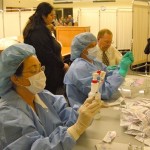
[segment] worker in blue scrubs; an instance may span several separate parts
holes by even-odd
[[[72,108],[67,106],[66,101],[63,96],[59,95],[54,95],[45,89],[44,91],[46,78],[44,73],[44,69],[41,65],[35,54],[35,49],[31,46],[27,44],[23,44],[19,43],[11,46],[7,48],[1,53],[0,58],[0,122],[0,149],[7,150],[62,150],[71,150],[80,136],[86,129],[91,123],[93,118],[98,111],[101,107],[101,102],[93,97],[86,99],[84,104],[81,107],[75,106]]]
[[[123,83],[125,77],[128,71],[129,67],[133,62],[134,61],[132,52],[129,52],[125,54],[121,60],[119,65],[117,66],[108,66],[108,67],[101,62],[96,59],[98,49],[97,48],[97,40],[95,36],[91,33],[87,32],[83,33],[81,33],[74,38],[72,42],[71,49],[71,60],[73,61],[69,69],[66,74],[64,79],[64,83],[66,86],[66,92],[70,105],[72,106],[75,104],[79,105],[83,104],[89,93],[91,89],[92,73],[98,71],[96,70],[101,70],[106,72],[106,75],[103,84],[100,86],[99,91],[101,95],[102,100],[107,101],[111,100],[114,96],[117,91],[119,86]]]

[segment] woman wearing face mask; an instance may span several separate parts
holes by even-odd
[[[61,150],[71,150],[80,136],[90,124],[95,114],[100,110],[101,104],[99,100],[95,100],[94,98],[88,99],[85,102],[80,108],[76,106],[77,107],[72,108],[68,107],[66,101],[62,95],[54,95],[47,90],[43,90],[45,87],[45,83],[46,79],[43,68],[40,63],[35,54],[35,49],[31,46],[27,44],[16,44],[7,48],[1,53],[0,58],[0,98],[1,96],[0,103],[0,149],[19,150]]]
[[[98,48],[95,46],[97,45],[96,42],[91,42],[87,47],[85,50],[83,50],[82,54],[81,52],[81,57],[87,60],[92,63],[93,63],[93,61],[96,57],[97,56]]]
[[[66,74],[64,80],[65,85],[66,83],[66,91],[71,107],[75,104],[79,105],[83,104],[85,99],[87,98],[91,88],[92,74],[94,72],[98,70],[106,71],[106,75],[103,83],[99,90],[101,94],[102,100],[107,101],[118,98],[119,95],[117,93],[118,87],[122,84],[127,73],[128,69],[130,65],[133,61],[133,54],[130,52],[125,55],[124,56],[121,61],[119,65],[120,66],[117,66],[115,70],[111,70],[111,71],[107,70],[107,66],[105,65],[101,62],[96,59],[97,52],[98,50],[96,44],[97,46],[97,39],[92,33],[86,32],[78,35],[73,39],[71,47],[71,59],[73,62],[70,67]]]

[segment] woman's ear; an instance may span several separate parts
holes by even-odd
[[[13,75],[9,78],[11,78],[11,80],[13,83],[14,84],[17,86],[29,86],[30,85],[30,81],[29,80],[22,77],[21,76],[19,77],[15,75]]]
[[[18,78],[19,79],[16,75],[12,75],[11,78],[11,82],[12,80],[13,84],[18,85],[20,85],[19,82]]]

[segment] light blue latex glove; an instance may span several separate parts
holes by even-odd
[[[123,57],[121,60],[119,66],[120,64],[120,68],[119,70],[120,76],[121,74],[124,78],[125,77],[131,64],[132,64],[134,60],[133,54],[130,50],[130,52],[127,52]]]
[[[114,66],[109,66],[108,65],[107,70],[112,71],[110,70],[115,70],[117,67],[117,65],[112,65]]]
[[[91,98],[87,98],[83,105],[81,105],[78,111],[79,115],[76,123],[72,126],[67,129],[67,131],[76,141],[79,137],[86,129],[91,123],[94,117],[100,109],[102,107],[102,103],[101,103],[100,99],[95,99],[95,97],[89,97]]]

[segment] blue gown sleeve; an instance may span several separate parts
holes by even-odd
[[[68,107],[68,106],[67,102],[63,95],[55,95],[50,92],[46,90],[44,90],[44,96],[46,96],[46,98],[43,98],[43,99],[47,106],[52,105],[59,116],[62,122],[65,126],[69,127],[75,123],[78,117],[78,115],[77,111],[79,107],[80,106]],[[42,97],[42,94],[38,94],[41,95]]]
[[[72,138],[67,132],[67,128],[65,127],[60,126],[55,129],[50,135],[46,135],[46,134],[42,126],[35,126],[35,122],[27,114],[20,110],[12,107],[10,106],[1,106],[0,109],[0,115],[1,113],[0,120],[0,149],[8,150],[40,150],[44,149],[53,150],[71,150],[75,144],[75,142]]]
[[[104,81],[99,90],[100,94],[101,92],[101,97],[104,101],[107,100],[111,100],[112,96],[116,93],[119,87],[123,82],[124,81],[124,77],[122,77],[119,73],[119,66],[116,66],[116,69],[114,70],[109,71],[107,68],[107,66],[102,63],[103,62],[97,61],[95,65],[102,70],[106,72],[106,75]]]

